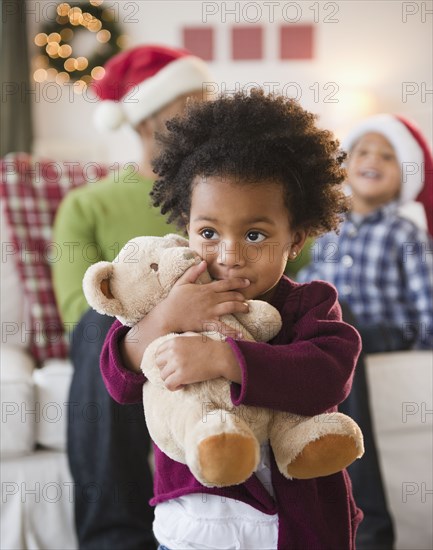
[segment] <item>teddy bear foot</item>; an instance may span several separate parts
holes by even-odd
[[[254,438],[234,433],[223,433],[208,437],[201,442],[198,447],[198,455],[201,474],[200,476],[206,484],[213,486],[226,486],[235,485],[243,482],[251,476],[258,463],[259,450],[257,442]]]
[[[299,455],[287,467],[287,473],[289,477],[299,479],[308,479],[326,476],[339,472],[348,466],[359,457],[359,451],[354,438],[348,435],[328,434],[317,439],[307,444]]]

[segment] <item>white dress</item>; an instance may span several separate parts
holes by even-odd
[[[217,495],[199,493],[187,495],[158,504],[155,509],[155,518],[153,526],[154,534],[159,543],[171,550],[273,550],[277,549],[278,533],[278,515],[268,515],[243,502]],[[266,444],[261,446],[261,461],[255,474],[273,497],[270,466],[269,446]]]

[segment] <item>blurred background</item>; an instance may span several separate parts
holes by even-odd
[[[432,2],[368,1],[315,2],[311,1],[280,2],[144,0],[115,2],[95,0],[82,3],[82,13],[86,13],[86,6],[100,7],[102,26],[85,27],[81,12],[75,13],[75,36],[68,41],[74,52],[62,51],[60,61],[83,59],[92,62],[111,47],[131,47],[143,43],[165,44],[189,49],[209,62],[214,78],[211,90],[228,92],[256,85],[297,98],[303,106],[319,115],[321,124],[342,136],[350,126],[367,115],[382,111],[407,115],[418,124],[431,143],[432,137]],[[31,78],[27,86],[21,89],[23,103],[31,103],[33,127],[32,151],[54,158],[113,162],[139,159],[139,144],[129,129],[107,135],[98,135],[91,123],[95,99],[84,79],[73,82],[75,70],[53,69],[52,62],[59,58],[54,37],[44,39],[43,30],[55,31],[58,13],[68,13],[68,4],[49,0],[26,0],[27,35]],[[16,32],[8,53],[18,48]],[[5,15],[10,22],[14,16],[11,12]],[[53,45],[47,55],[48,42]]]

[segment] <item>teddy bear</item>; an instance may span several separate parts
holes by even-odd
[[[152,441],[171,459],[186,464],[199,483],[211,487],[221,487],[243,483],[254,473],[260,461],[260,446],[269,442],[280,472],[287,478],[305,479],[329,475],[341,470],[363,454],[363,436],[358,426],[351,418],[337,412],[308,417],[246,405],[234,406],[231,399],[231,381],[221,378],[188,385],[177,391],[169,391],[165,386],[156,363],[156,350],[165,341],[182,335],[171,333],[158,338],[146,348],[140,365],[147,381],[143,386],[143,399],[146,421]],[[188,247],[188,240],[170,233],[164,237],[136,237],[125,245],[113,262],[101,261],[89,267],[83,281],[83,290],[89,305],[100,313],[117,317],[123,324],[132,327],[166,297],[177,280],[190,267],[201,261],[201,257]],[[259,300],[248,300],[249,312],[222,316],[221,321],[244,339],[265,342],[271,340],[280,330],[282,325],[279,313],[272,305]],[[212,326],[201,337],[224,341],[225,337]],[[206,284],[212,280],[206,271],[198,278],[197,284]]]

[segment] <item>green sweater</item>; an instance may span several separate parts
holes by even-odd
[[[149,193],[152,187],[152,181],[128,170],[117,175],[117,182],[114,176],[99,182],[86,185],[70,192],[61,203],[55,219],[53,239],[63,252],[52,266],[54,289],[59,309],[63,322],[69,327],[78,322],[89,307],[82,291],[83,276],[90,265],[101,260],[112,261],[127,241],[139,235],[150,235],[161,236],[177,230],[172,226],[167,225],[163,216],[150,204]]]

